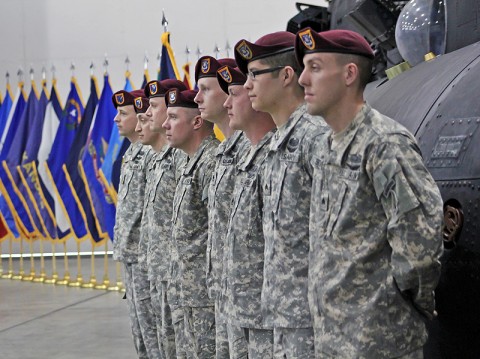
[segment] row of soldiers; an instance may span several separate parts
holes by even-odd
[[[435,317],[434,292],[440,273],[442,202],[437,186],[424,165],[415,139],[405,128],[371,108],[362,96],[370,77],[374,53],[363,37],[353,31],[335,30],[318,33],[307,27],[296,34],[280,31],[263,36],[255,42],[240,40],[235,47],[235,59],[201,56],[194,69],[198,90],[189,90],[178,80],[149,81],[144,90],[115,92],[112,99],[118,111],[115,121],[121,134],[133,142],[124,156],[119,189],[114,241],[114,258],[124,263],[126,291],[134,340],[139,358],[422,358],[427,335],[424,320]],[[214,135],[215,124],[227,138],[220,143]]]

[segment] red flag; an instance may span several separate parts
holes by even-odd
[[[187,88],[188,89],[192,89],[190,78],[190,74],[189,69],[190,63],[185,63],[187,64],[183,65],[184,76],[183,81]]]

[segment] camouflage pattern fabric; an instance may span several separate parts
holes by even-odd
[[[228,334],[227,323],[225,315],[223,311],[223,303],[219,303],[219,298],[215,298],[215,340],[216,352],[215,359],[230,359],[229,339]]]
[[[247,342],[245,336],[244,330],[236,324],[226,323],[227,336],[227,340],[229,348],[230,357],[228,358],[235,359],[244,359],[248,358],[248,349]],[[217,348],[217,359],[218,359],[218,346]]]
[[[171,310],[172,317],[172,321],[175,334],[176,358],[179,359],[186,359],[187,357],[186,353],[187,341],[185,335],[185,317],[183,308],[176,308]]]
[[[236,178],[231,211],[225,243],[224,271],[222,288],[223,296],[228,299],[225,310],[230,322],[242,327],[255,328],[263,328],[263,318],[261,310],[261,296],[263,281],[264,253],[264,237],[262,225],[262,211],[263,205],[261,179],[264,162],[268,151],[270,141],[275,131],[269,131],[256,146],[249,146],[248,152],[240,161]]]
[[[212,176],[208,192],[208,216],[209,214],[207,249],[207,285],[210,298],[215,299],[219,293],[220,289],[220,282],[223,269],[223,252],[225,236],[227,231],[227,226],[231,208],[231,203],[237,166],[239,159],[243,156],[245,145],[249,144],[241,131],[236,131],[232,136],[223,142],[217,147],[215,155],[215,170]]]
[[[307,328],[312,326],[307,294],[309,242],[308,224],[309,218],[312,171],[310,163],[311,157],[311,146],[325,129],[321,126],[323,119],[314,118],[306,113],[306,105],[301,105],[291,115],[286,124],[277,130],[270,143],[270,151],[265,162],[265,173],[263,187],[263,228],[265,240],[264,278],[262,294],[262,305],[264,313],[264,324],[268,327],[293,328]]]
[[[366,104],[346,130],[334,136],[328,136],[319,147],[312,163],[315,167],[310,227],[311,245],[309,290],[311,309],[315,324],[315,345],[318,357],[395,358],[422,348],[427,338],[424,319],[434,317],[434,292],[440,273],[439,257],[442,253],[442,201],[438,188],[422,161],[420,151],[413,136],[401,125],[379,113]]]
[[[205,274],[206,252],[206,246],[208,231],[208,212],[207,207],[209,182],[215,165],[214,158],[215,150],[220,142],[212,134],[204,139],[193,157],[184,165],[181,176],[176,189],[174,198],[172,224],[172,238],[178,254],[178,270],[172,279],[180,285],[180,305],[186,307],[201,307],[214,306],[213,301],[208,297],[207,292]]]
[[[161,281],[159,277],[158,279],[150,279],[150,291],[152,306],[156,324],[159,347],[163,358],[168,359],[172,359],[176,358],[175,338],[175,334],[172,321],[171,309],[167,301],[167,281]]]
[[[151,358],[158,359],[162,358],[158,344],[156,326],[149,291],[150,284],[147,278],[147,273],[140,268],[137,264],[125,264],[125,276],[126,294],[135,348],[139,358]]]
[[[292,329],[288,328],[274,328],[273,333],[273,358],[278,359],[315,359],[314,338],[314,333],[313,328],[296,328]]]
[[[184,307],[185,323],[185,329],[186,345],[185,349],[187,358],[204,359],[211,359],[215,358],[216,349],[215,344],[215,319],[214,306],[210,306],[206,307]]]
[[[172,240],[171,237],[171,222],[173,207],[173,200],[176,186],[181,174],[181,170],[186,160],[186,156],[184,152],[170,147],[167,145],[156,155],[154,160],[150,161],[150,165],[147,172],[147,186],[145,194],[144,215],[142,221],[142,238],[145,233],[145,242],[147,246],[145,260],[148,268],[149,278],[153,279],[168,280],[170,276],[169,270],[170,264]]]
[[[138,245],[140,238],[142,213],[143,213],[144,194],[146,181],[146,165],[153,154],[153,152],[150,146],[143,146],[141,143],[137,142],[131,144],[124,155],[122,164],[116,212],[116,219],[114,229],[113,254],[113,258],[124,263],[137,263],[138,259]]]
[[[274,336],[273,329],[263,329],[247,328],[243,328],[244,332],[244,336],[247,342],[248,352],[248,359],[269,359],[273,358],[273,344]]]

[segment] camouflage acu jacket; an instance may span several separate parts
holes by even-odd
[[[207,267],[206,271],[207,279],[207,285],[210,298],[214,299],[218,295],[220,288],[220,282],[223,269],[223,250],[228,220],[230,213],[232,200],[232,196],[238,161],[242,158],[246,146],[248,142],[241,131],[236,131],[232,136],[223,142],[217,147],[215,157],[216,166],[210,184],[208,194],[209,228],[207,246]]]
[[[421,347],[427,341],[423,317],[431,318],[434,310],[434,292],[440,273],[442,202],[438,188],[424,165],[415,139],[404,127],[365,105],[350,125],[332,145],[328,136],[312,162],[315,167],[310,227],[311,243],[309,293],[316,334],[316,350],[325,353],[325,357],[386,358],[398,357]]]
[[[165,280],[169,280],[169,273],[171,253],[171,223],[173,204],[173,199],[176,186],[181,174],[180,170],[185,162],[186,156],[184,152],[179,150],[173,149],[166,144],[159,153],[155,153],[149,163],[147,170],[147,181],[143,213],[139,260],[148,270],[149,279],[158,278]]]
[[[323,119],[311,116],[306,113],[306,106],[302,105],[293,112],[287,123],[276,132],[271,141],[269,154],[265,162],[265,173],[263,184],[264,209],[263,214],[263,228],[265,239],[264,279],[262,297],[265,325],[269,327],[300,328],[312,327],[307,295],[309,240],[308,227],[312,178],[311,159],[311,149],[318,137],[326,131]]]
[[[263,317],[261,311],[261,296],[263,280],[264,258],[264,246],[265,242],[262,225],[262,217],[263,203],[261,181],[264,162],[269,149],[269,144],[274,132],[272,131],[267,133],[257,145],[249,148],[247,153],[240,161],[236,178],[233,196],[233,205],[229,219],[224,251],[224,268],[222,292],[227,301],[225,310],[230,321],[241,327],[263,328]]]
[[[177,268],[177,272],[172,274],[172,280],[180,286],[180,305],[193,307],[214,305],[207,295],[205,268],[206,264],[206,245],[208,233],[208,188],[215,165],[214,155],[219,142],[213,135],[204,139],[194,156],[185,164],[175,192],[173,205],[172,232],[173,243],[178,253],[178,265],[173,264],[171,268]]]
[[[140,238],[141,224],[144,200],[144,195],[146,180],[146,165],[153,154],[153,152],[150,146],[143,146],[141,143],[137,142],[130,145],[123,158],[119,187],[115,226],[114,227],[114,259],[126,263],[136,263],[138,260],[138,246]]]

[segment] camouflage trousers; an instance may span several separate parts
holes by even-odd
[[[315,359],[314,340],[314,335],[313,328],[274,328],[273,333],[273,358],[291,359]]]
[[[273,340],[274,334],[273,329],[242,328],[244,334],[244,338],[247,344],[248,352],[248,359],[269,359],[273,358]]]
[[[228,336],[226,319],[223,310],[223,305],[222,301],[217,298],[215,301],[215,333],[216,355],[216,359],[230,359],[229,341]]]
[[[141,269],[137,263],[127,263],[125,266],[125,280],[126,296],[129,309],[130,320],[135,348],[140,359],[162,359],[158,345],[157,332],[150,295],[150,283],[148,279],[147,272]]]
[[[175,338],[175,343],[176,359],[186,359],[186,355],[185,348],[187,344],[185,336],[185,324],[184,317],[185,319],[183,308],[179,307],[178,296],[178,287],[175,283],[169,282],[167,284],[167,303],[171,310],[172,324],[174,332]]]
[[[399,357],[394,359],[423,359],[424,357],[423,352],[423,348],[422,348],[412,352]]]
[[[249,358],[247,342],[245,336],[244,330],[236,324],[232,323],[227,323],[226,325],[228,337],[229,350],[231,359],[245,359]]]
[[[167,301],[167,282],[156,278],[150,281],[150,292],[152,305],[155,317],[159,347],[164,359],[176,359],[175,338],[175,334],[172,322],[172,316],[170,307]]]
[[[211,359],[215,358],[216,349],[215,346],[215,310],[213,305],[208,307],[184,307],[185,323],[185,335],[187,344],[185,348],[186,348],[187,359]]]

